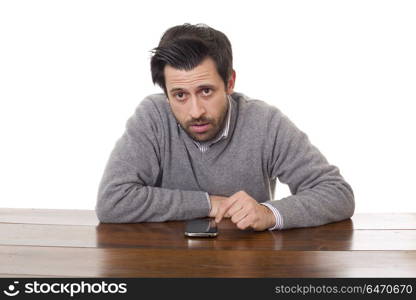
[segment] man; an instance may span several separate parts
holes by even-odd
[[[354,198],[352,189],[340,174],[338,168],[329,164],[319,150],[310,143],[306,135],[297,128],[280,110],[261,101],[252,99],[243,94],[233,91],[237,73],[233,70],[231,44],[223,33],[204,25],[185,24],[168,29],[162,37],[158,47],[154,49],[151,64],[152,80],[163,89],[164,93],[151,95],[143,100],[127,123],[125,132],[117,142],[108,162],[99,187],[96,211],[100,222],[118,223],[181,220],[210,216],[218,223],[226,216],[240,229],[252,228],[257,231],[315,226],[350,218],[354,211]],[[282,182],[288,184],[292,195],[280,200],[274,200],[274,190],[277,177]]]

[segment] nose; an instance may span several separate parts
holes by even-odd
[[[205,108],[201,100],[196,97],[192,97],[191,101],[190,116],[194,119],[198,119],[202,117],[206,112]]]

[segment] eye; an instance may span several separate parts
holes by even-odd
[[[212,93],[212,89],[210,88],[204,88],[202,89],[202,93],[204,96],[208,96]]]
[[[182,101],[185,99],[185,93],[183,92],[179,92],[174,95],[177,100]]]

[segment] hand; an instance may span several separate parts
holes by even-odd
[[[211,206],[211,210],[209,214],[209,217],[216,217],[218,210],[221,205],[221,203],[227,199],[228,199],[227,197],[212,195],[210,195]],[[229,218],[230,216],[226,213],[224,216],[225,218]]]
[[[238,228],[243,230],[250,227],[257,231],[262,231],[275,225],[275,218],[273,212],[265,206],[260,204],[253,198],[244,191],[239,191],[220,203],[218,210],[215,216],[216,223],[219,223],[226,214],[230,215],[232,223],[235,223]]]

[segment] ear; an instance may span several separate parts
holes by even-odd
[[[236,78],[236,74],[235,70],[233,70],[231,75],[229,79],[228,80],[226,93],[229,95],[233,93],[234,91],[235,82]]]

